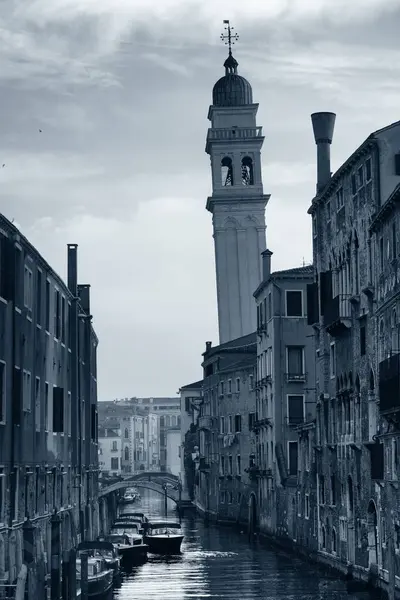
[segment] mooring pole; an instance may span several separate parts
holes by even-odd
[[[55,511],[51,518],[51,600],[60,600],[61,592],[61,579],[60,575],[61,567],[61,558],[60,553],[61,549],[60,538],[60,526],[61,520],[59,516]]]
[[[88,555],[86,552],[82,552],[80,557],[81,561],[81,600],[88,600]]]
[[[167,494],[167,488],[166,484],[163,485],[164,491],[164,507],[165,517],[167,517],[167,499],[168,501]]]
[[[77,593],[76,576],[76,552],[75,548],[72,548],[69,553],[69,575],[68,580],[69,578],[68,589],[68,600],[76,600]]]

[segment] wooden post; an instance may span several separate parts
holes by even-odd
[[[167,517],[167,502],[168,498],[167,497],[167,487],[164,483],[164,507],[165,517]]]
[[[61,586],[62,596],[62,600],[69,600],[69,594],[68,590],[69,584],[69,552],[65,550],[63,554],[62,569],[62,582]]]
[[[61,521],[60,518],[55,511],[51,518],[51,600],[60,600],[61,592],[61,560],[60,525]]]
[[[388,525],[388,575],[389,577],[388,600],[395,600],[396,594],[395,590],[396,586],[395,580],[396,574],[396,559],[395,555],[394,532],[393,507],[394,506],[393,499],[393,494],[392,485],[389,481],[386,486],[387,492],[387,502],[388,500],[390,519]]]
[[[81,585],[81,600],[88,600],[88,553],[82,552],[80,556],[81,562],[81,577],[80,581]]]
[[[76,551],[74,548],[69,551],[69,575],[68,580],[69,578],[68,591],[68,600],[76,600],[77,591],[76,578]]]

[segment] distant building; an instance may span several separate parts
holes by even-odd
[[[207,341],[203,364],[204,373],[203,388],[203,400],[198,418],[199,440],[199,449],[197,465],[197,478],[195,490],[195,500],[198,510],[207,517],[224,521],[247,521],[249,503],[254,503],[254,496],[257,492],[256,479],[253,471],[256,449],[255,440],[251,433],[256,423],[256,405],[255,382],[256,360],[256,333],[213,347]]]
[[[98,450],[97,427],[97,383],[96,360],[98,340],[92,325],[90,306],[90,286],[78,284],[77,245],[68,245],[68,285],[57,275],[46,261],[13,224],[0,214],[0,403],[0,584],[14,583],[23,562],[23,523],[29,518],[35,530],[34,565],[31,580],[35,586],[34,595],[39,598],[46,597],[44,576],[50,577],[52,554],[62,555],[76,545],[80,539],[93,539],[98,533]],[[52,539],[51,516],[56,513],[61,519],[62,541]]]
[[[99,446],[99,465],[102,473],[111,475],[120,474],[122,473],[122,443],[121,430],[118,422],[113,427],[110,425],[104,428],[99,428],[98,434]]]
[[[99,424],[106,426],[107,420],[119,419],[121,426],[121,434],[123,438],[122,463],[122,469],[126,472],[133,472],[139,470],[165,470],[167,466],[167,443],[166,434],[169,429],[179,427],[181,423],[180,398],[139,398],[133,397],[119,400],[99,402]]]
[[[181,431],[179,427],[173,428],[172,427],[167,430],[166,435],[166,444],[167,448],[166,455],[167,459],[166,470],[167,471],[181,478]]]
[[[188,491],[188,483],[186,480],[186,464],[193,451],[192,447],[187,449],[184,442],[192,437],[186,438],[187,434],[196,423],[202,398],[202,387],[203,381],[199,381],[183,386],[180,390],[181,438],[181,449],[180,451],[181,463],[182,485],[184,490]]]

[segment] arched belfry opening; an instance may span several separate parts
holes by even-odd
[[[221,182],[223,187],[232,186],[233,184],[233,165],[231,157],[224,157],[221,162]]]
[[[242,184],[246,186],[250,185],[254,185],[254,174],[253,161],[251,157],[247,156],[245,156],[242,160]]]

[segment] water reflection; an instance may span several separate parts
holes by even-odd
[[[256,542],[249,544],[247,537],[228,528],[206,527],[197,517],[191,516],[183,519],[182,526],[185,537],[181,556],[167,557],[150,555],[146,564],[135,568],[131,573],[125,575],[121,588],[114,591],[114,598],[121,600],[194,600],[198,599],[261,600],[349,600],[358,598],[347,594],[344,582],[332,578],[324,577],[316,570],[290,555],[280,554],[261,546]],[[162,517],[162,500],[158,497],[143,494],[141,508],[148,515],[154,517]],[[171,511],[170,518],[176,518],[175,513]]]

